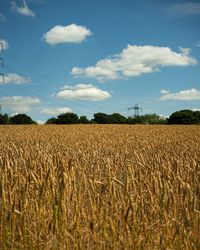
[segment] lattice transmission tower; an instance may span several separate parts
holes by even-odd
[[[134,117],[138,117],[140,113],[141,111],[142,113],[142,108],[138,106],[140,105],[136,104],[134,105],[136,106],[130,107],[129,106],[128,110],[134,110]]]
[[[1,81],[0,79],[0,84],[3,84],[5,81],[5,77],[4,72],[3,74],[0,70]],[[1,68],[5,67],[4,66],[4,58],[2,57],[0,57]],[[0,42],[0,52],[2,55],[3,51],[3,44],[4,43]],[[3,113],[1,103],[0,106],[0,113],[2,116]]]
[[[4,83],[5,79],[4,73],[0,72],[0,75],[2,78],[1,82]],[[1,68],[2,67],[4,66],[4,61],[3,57],[0,57]],[[0,51],[2,54],[3,50],[3,44],[4,43],[0,42]]]

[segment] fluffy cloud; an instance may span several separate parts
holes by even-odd
[[[11,110],[14,112],[20,113],[21,112],[29,112],[33,106],[40,104],[41,102],[39,98],[27,96],[28,97],[18,96],[7,96],[9,97],[4,97],[0,98],[0,101],[1,105],[5,105],[6,106]]]
[[[193,108],[190,110],[195,111],[200,111],[200,108]]]
[[[66,99],[84,100],[93,101],[99,101],[104,100],[112,96],[111,95],[109,92],[101,90],[90,84],[77,84],[79,85],[71,86],[65,86],[61,91],[57,93],[57,97],[63,98]]]
[[[70,108],[66,107],[59,107],[55,108],[51,107],[53,108],[43,108],[41,111],[41,113],[43,113],[54,116],[65,113],[72,112],[72,110]]]
[[[27,77],[21,76],[15,73],[10,73],[4,76],[4,83],[2,78],[0,81],[0,84],[22,84],[29,83],[31,82],[31,78]]]
[[[3,44],[3,50],[5,50],[9,48],[8,42],[4,39],[0,39],[0,43]]]
[[[171,16],[172,16],[176,17],[183,16],[200,15],[200,3],[190,2],[184,2],[186,3],[175,4],[171,5],[168,9],[167,7],[167,13]]]
[[[138,76],[142,74],[155,72],[156,71],[163,67],[170,66],[184,66],[193,65],[197,63],[196,59],[189,56],[190,49],[186,48],[181,48],[179,53],[173,51],[168,47],[164,47],[150,46],[148,45],[144,46],[128,45],[126,49],[122,50],[122,52],[111,57],[98,61],[95,66],[92,66],[84,68],[74,67],[71,72],[72,75],[77,76],[94,78],[101,82],[111,79],[113,80],[123,78]]]
[[[6,20],[5,16],[1,13],[0,14],[0,21],[6,21]]]
[[[35,15],[35,14],[28,6],[25,0],[22,0],[23,4],[22,6],[18,6],[15,1],[12,1],[11,5],[12,3],[11,9],[16,12],[23,15],[30,16],[34,17]]]
[[[61,43],[80,43],[86,39],[86,38],[92,34],[91,31],[84,26],[79,26],[75,24],[71,24],[71,25],[64,26],[58,25],[49,30],[47,33],[43,35],[43,37],[47,43],[53,45]]]
[[[169,100],[174,100],[187,101],[191,101],[200,100],[200,90],[198,90],[194,88],[191,88],[193,89],[183,90],[175,93],[171,93],[169,92],[165,94],[163,94],[160,98],[160,100],[166,101]]]
[[[164,95],[169,93],[171,91],[163,89],[159,92]]]

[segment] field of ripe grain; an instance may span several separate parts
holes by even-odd
[[[148,126],[108,125],[40,126],[34,125],[32,126],[0,126],[0,249],[163,249],[200,249],[200,126]]]

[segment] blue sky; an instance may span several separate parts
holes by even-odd
[[[43,0],[0,0],[0,42],[4,44],[4,49],[0,56],[4,58],[4,65],[0,72],[5,74],[4,82],[0,79],[0,103],[4,111],[11,115],[17,113],[26,113],[36,120],[44,121],[53,116],[69,111],[92,118],[93,114],[97,112],[113,113],[118,112],[127,116],[133,113],[126,108],[133,106],[137,103],[143,108],[143,113],[155,113],[167,116],[177,110],[188,108],[193,109],[200,109],[200,89],[199,85],[200,73],[200,1],[163,1],[143,0],[139,1],[125,0],[61,0],[57,1]]]

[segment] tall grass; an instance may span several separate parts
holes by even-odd
[[[85,125],[63,126],[36,126],[0,126],[0,249],[200,249],[200,126],[155,126]]]

